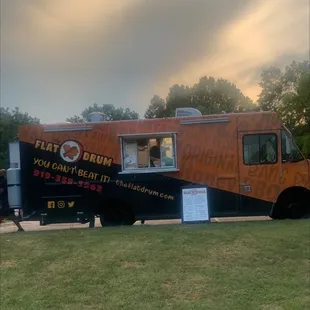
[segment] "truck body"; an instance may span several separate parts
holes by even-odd
[[[40,125],[24,125],[19,128],[20,176],[20,200],[25,220],[39,220],[41,225],[62,222],[89,222],[95,216],[99,216],[102,225],[131,225],[138,220],[169,219],[179,219],[181,215],[181,187],[188,185],[208,185],[209,213],[212,217],[266,215],[276,218],[300,218],[310,213],[310,162],[301,154],[288,130],[283,126],[275,113],[267,112],[176,117],[172,118],[123,121],[102,121],[79,123]]]

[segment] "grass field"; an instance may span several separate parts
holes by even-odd
[[[83,229],[5,234],[1,234],[1,300],[0,309],[25,309],[29,310],[62,309],[204,309],[233,310],[268,309],[310,309],[310,220],[299,220],[297,221],[280,221],[225,223],[213,223],[209,225],[184,225],[138,226],[121,228]]]

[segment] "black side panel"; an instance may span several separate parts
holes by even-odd
[[[67,221],[71,218],[76,216],[79,211],[88,214],[98,211],[100,207],[105,206],[109,200],[116,199],[130,205],[134,212],[136,219],[150,219],[181,218],[181,187],[191,183],[158,174],[138,174],[134,175],[120,174],[121,166],[113,164],[109,167],[84,161],[80,161],[74,164],[65,163],[57,154],[36,149],[30,144],[20,142],[21,157],[23,200],[25,215],[35,212],[39,218],[41,213],[48,212],[49,216]],[[212,188],[209,188],[209,204],[211,217],[218,216],[235,216],[239,213],[250,215],[252,210],[254,214],[266,215],[272,206],[264,207],[263,201],[256,200],[249,203],[247,208],[240,209],[241,196],[236,194]],[[87,171],[88,176],[96,174],[96,180],[86,179],[82,174]]]
[[[241,215],[261,215],[268,216],[270,215],[273,203],[261,200],[256,199],[251,197],[243,196],[240,195],[240,207],[238,213]]]

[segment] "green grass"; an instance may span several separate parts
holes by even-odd
[[[62,309],[205,309],[232,310],[309,309],[310,301],[310,220],[297,220],[295,221],[276,221],[237,223],[214,223],[207,225],[136,226],[123,228],[83,229],[5,234],[1,236],[1,282],[0,309],[25,309],[29,310]]]

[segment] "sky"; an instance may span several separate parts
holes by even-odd
[[[256,101],[260,90],[258,84],[262,70],[272,65],[282,68],[292,62],[309,59],[309,17],[310,11],[309,0],[26,0],[1,0],[1,94],[1,106],[11,108],[18,106],[21,110],[39,118],[44,122],[62,122],[68,117],[80,114],[83,109],[93,104],[112,104],[118,107],[128,107],[138,112],[142,117],[154,93],[166,98],[170,86],[177,84],[193,85],[203,76],[210,76],[227,79],[236,85],[246,95]]]

